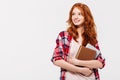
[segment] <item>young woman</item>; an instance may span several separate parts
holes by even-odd
[[[80,60],[76,59],[75,56],[77,52],[80,45],[85,46],[89,43],[99,50],[100,50],[98,45],[96,29],[94,28],[96,27],[95,24],[93,17],[88,6],[84,4],[80,3],[75,3],[72,7],[69,14],[69,18],[67,22],[68,22],[69,26],[67,30],[65,31],[61,31],[58,36],[56,40],[56,46],[54,50],[54,53],[52,59],[51,59],[53,63],[61,68],[61,71],[60,80],[100,80],[98,69],[100,68],[101,69],[104,67],[105,63],[105,59],[103,58],[101,53],[99,53],[95,60],[86,60],[88,61]],[[82,66],[84,67],[79,67]]]

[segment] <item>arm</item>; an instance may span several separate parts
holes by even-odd
[[[85,66],[91,68],[89,69],[98,68],[102,68],[103,66],[103,64],[98,60],[94,60],[84,61],[80,60],[78,64],[79,65]]]
[[[53,63],[57,66],[58,66],[71,72],[78,73],[80,73],[86,76],[88,76],[93,72],[88,68],[83,68],[75,66],[74,65],[67,62],[61,59],[61,60],[54,61]]]
[[[57,39],[56,40],[56,46],[54,50],[53,56],[51,60],[53,63],[54,64],[57,66],[58,66],[69,71],[77,73],[81,73],[87,76],[91,74],[93,72],[88,68],[83,68],[75,66],[72,64],[71,64],[68,62],[66,60],[67,55],[66,55],[64,50],[65,50],[63,46],[64,45],[68,45],[65,43],[70,43],[68,42],[64,43],[64,40],[62,39],[66,39],[61,37],[63,36],[64,38],[63,33],[64,32],[60,33]]]
[[[95,68],[102,68],[103,67],[102,63],[98,60],[83,61],[82,60],[78,62],[80,63],[77,65],[80,65],[88,67],[92,69]]]
[[[71,63],[78,66],[83,66],[87,67],[91,69],[96,68],[102,68],[103,67],[102,63],[98,60],[87,60],[89,61],[79,60],[74,58],[70,58],[69,61]]]
[[[80,68],[73,65],[63,60],[58,60],[53,62],[55,65],[60,67],[69,71],[74,72],[76,73],[81,71]]]
[[[96,59],[97,60],[90,60],[86,61],[82,60],[78,60],[74,58],[69,58],[69,62],[75,65],[82,66],[84,66],[92,69],[93,68],[100,68],[100,69],[104,67],[105,63],[105,60],[102,56],[100,52],[99,54]],[[94,46],[99,50],[99,48],[98,43]]]

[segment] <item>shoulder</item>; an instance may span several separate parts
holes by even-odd
[[[60,36],[64,36],[71,35],[66,31],[62,31],[60,32],[59,33]]]
[[[61,31],[60,33],[59,31],[59,36],[62,38],[67,38],[69,40],[73,39],[72,38],[72,37],[69,33],[68,31]]]
[[[100,50],[98,41],[97,39],[95,46],[98,50]]]
[[[59,32],[59,35],[62,37],[68,37],[68,36],[72,37],[68,31],[63,31]]]

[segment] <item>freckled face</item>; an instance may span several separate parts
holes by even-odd
[[[84,17],[81,12],[82,11],[77,8],[74,8],[72,12],[72,23],[73,21],[74,25],[79,26],[84,22]]]

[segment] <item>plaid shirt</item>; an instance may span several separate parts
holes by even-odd
[[[51,60],[52,62],[57,60],[64,59],[66,62],[67,60],[67,58],[69,53],[70,43],[72,39],[72,37],[67,31],[64,31],[60,32],[56,40],[56,47],[55,47],[53,55]],[[105,62],[105,60],[102,56],[100,52],[96,59],[96,60],[100,60],[98,61],[102,62],[104,68]],[[62,68],[61,67],[61,71],[60,80],[65,80],[65,74],[66,70]],[[93,72],[94,70],[95,78],[96,80],[100,80],[99,73],[98,74],[98,69],[94,69]],[[99,43],[95,44],[95,46],[99,51],[99,47],[98,44]]]

